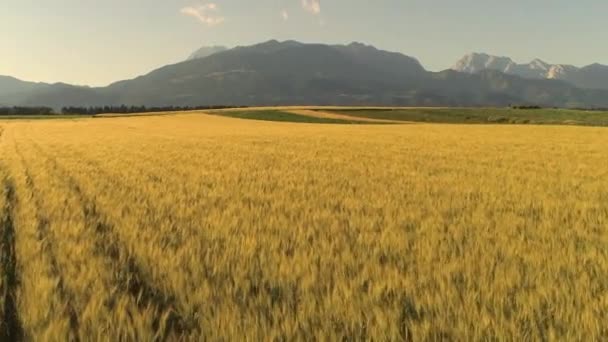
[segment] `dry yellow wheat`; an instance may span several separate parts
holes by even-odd
[[[171,116],[0,123],[0,177],[15,193],[0,199],[0,206],[14,223],[17,272],[22,278],[15,290],[20,328],[30,339],[57,339],[196,340],[338,339],[411,340],[608,340],[608,130],[601,128],[537,126],[395,125],[323,125],[261,122],[192,114]]]

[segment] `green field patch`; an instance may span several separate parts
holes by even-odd
[[[345,120],[329,118],[324,118],[302,115],[283,111],[273,110],[252,110],[250,111],[233,111],[211,112],[209,114],[224,116],[235,118],[257,120],[282,122],[305,123],[330,124],[377,124],[379,123],[351,120]]]
[[[335,109],[322,111],[355,117],[399,121],[418,122],[441,123],[488,124],[542,124],[565,125],[608,126],[608,112],[560,109],[522,109],[500,108],[413,108],[409,109],[387,109],[383,110],[347,109]]]

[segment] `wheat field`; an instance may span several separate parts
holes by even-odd
[[[608,340],[608,129],[584,127],[411,124],[401,125],[328,125],[252,121],[197,114],[182,115],[71,120],[0,122],[0,339],[43,341],[286,340],[503,341],[542,340]]]

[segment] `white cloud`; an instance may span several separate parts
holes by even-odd
[[[321,11],[320,0],[301,0],[302,5],[303,9],[311,13],[316,15],[320,14]]]
[[[208,3],[197,6],[191,6],[182,8],[180,11],[182,14],[193,17],[209,27],[218,25],[224,22],[225,18],[221,16],[213,15],[219,11],[219,6],[214,3]]]
[[[289,12],[288,14],[287,10],[283,9],[281,12],[281,16],[284,21],[287,21],[289,18]]]

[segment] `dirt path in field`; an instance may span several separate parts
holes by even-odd
[[[356,117],[343,114],[333,113],[324,111],[320,111],[303,109],[294,109],[290,110],[284,110],[287,112],[300,115],[312,117],[333,119],[342,120],[363,122],[378,123],[403,124],[408,122],[390,120]]]

